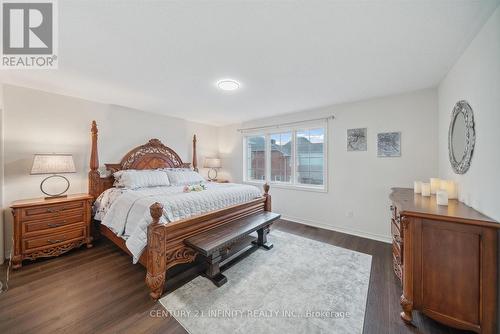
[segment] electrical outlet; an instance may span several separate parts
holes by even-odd
[[[354,212],[352,211],[347,211],[346,214],[347,217],[352,218],[354,216]]]

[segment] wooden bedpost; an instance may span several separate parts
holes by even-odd
[[[147,236],[147,249],[148,253],[147,260],[147,273],[145,281],[150,289],[150,296],[156,300],[160,298],[163,292],[166,278],[166,229],[160,223],[160,219],[163,214],[163,206],[157,202],[150,206],[150,211],[153,221],[148,227]]]
[[[196,143],[197,141],[196,134],[194,135],[193,136],[193,145],[192,162],[192,166],[194,170],[194,171],[198,172],[197,163]]]
[[[93,119],[91,129],[91,146],[90,165],[89,163],[90,170],[88,174],[88,191],[91,196],[93,196],[94,201],[98,197],[99,193],[99,180],[100,176],[98,170],[99,166],[98,151],[97,145],[98,133],[97,125],[95,120]]]
[[[264,196],[266,200],[264,206],[264,210],[269,212],[272,211],[271,208],[271,196],[269,193],[270,185],[267,183],[265,183],[263,187],[264,191]]]

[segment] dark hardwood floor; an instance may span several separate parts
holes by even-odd
[[[150,299],[144,282],[145,270],[141,265],[131,265],[130,258],[109,241],[103,239],[97,241],[94,248],[76,250],[59,257],[35,262],[24,262],[22,269],[12,272],[8,291],[0,294],[0,333],[136,333],[186,333],[174,318],[162,316],[162,306]],[[466,333],[445,327],[422,315],[415,313],[415,327],[406,326],[399,320],[401,288],[392,271],[391,248],[389,244],[284,221],[280,221],[274,224],[276,229],[341,247],[372,255],[372,268],[363,333]],[[195,269],[190,270],[167,284],[167,293],[193,277]],[[5,277],[5,266],[1,269],[2,281]]]

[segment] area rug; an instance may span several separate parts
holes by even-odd
[[[226,284],[218,288],[205,277],[199,276],[161,299],[162,306],[191,334],[218,333],[350,333],[362,333],[371,267],[371,256],[283,232],[273,230],[267,238],[275,245],[271,250],[258,249],[223,272],[228,280]]]

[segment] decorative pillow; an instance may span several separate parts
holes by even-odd
[[[166,172],[161,170],[122,170],[114,173],[113,175],[115,179],[114,186],[119,187],[134,189],[146,187],[163,186],[169,186],[170,184],[169,178]]]
[[[166,170],[169,179],[171,184],[175,186],[181,186],[193,184],[198,184],[204,182],[206,182],[204,178],[198,173],[194,171],[181,169],[175,170]]]

